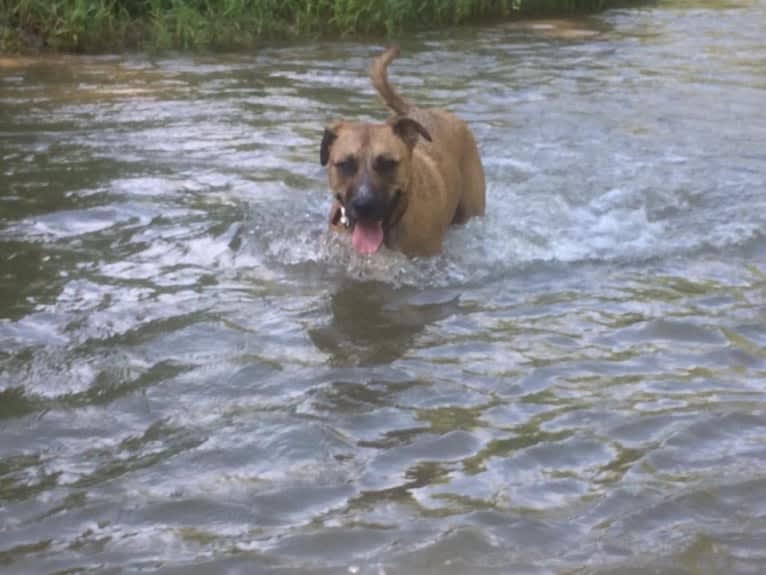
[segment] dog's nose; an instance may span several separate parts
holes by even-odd
[[[357,194],[352,200],[351,207],[358,218],[371,218],[375,215],[376,207],[375,197],[370,194]]]
[[[375,219],[381,216],[381,204],[377,194],[373,192],[369,186],[364,185],[359,187],[353,195],[350,204],[352,216],[358,219]]]

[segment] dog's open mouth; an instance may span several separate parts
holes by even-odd
[[[332,225],[343,226],[352,232],[352,247],[359,253],[367,255],[372,254],[378,251],[384,240],[383,222],[378,220],[351,222],[347,216],[345,208],[340,204],[332,217],[331,221]]]
[[[377,252],[384,240],[384,234],[382,222],[378,221],[357,221],[352,226],[352,246],[359,254],[371,254]]]

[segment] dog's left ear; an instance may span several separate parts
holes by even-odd
[[[412,149],[415,145],[420,135],[428,141],[432,141],[430,134],[422,125],[413,119],[408,117],[398,117],[391,120],[391,126],[393,131]]]
[[[324,131],[320,147],[320,162],[322,166],[326,166],[329,160],[329,151],[332,144],[337,137],[337,125],[326,127]]]

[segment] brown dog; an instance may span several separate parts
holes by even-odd
[[[459,118],[446,110],[417,108],[407,103],[388,84],[387,67],[400,52],[395,46],[374,60],[369,71],[372,82],[384,102],[396,114],[383,123],[339,122],[325,129],[320,151],[320,164],[328,166],[328,181],[335,198],[330,214],[330,229],[352,233],[352,246],[359,252],[367,254],[376,252],[383,243],[408,255],[432,255],[441,251],[444,236],[450,223],[462,223],[471,217],[485,214],[485,178],[476,143],[467,125]]]

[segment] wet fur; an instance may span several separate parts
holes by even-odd
[[[412,256],[437,254],[441,251],[445,234],[450,224],[463,223],[471,217],[483,215],[485,210],[485,178],[476,143],[468,126],[459,118],[446,110],[417,108],[406,101],[388,84],[387,67],[400,54],[397,47],[388,50],[374,60],[370,68],[370,77],[382,100],[396,114],[383,124],[340,122],[325,131],[320,151],[322,165],[328,164],[328,180],[335,199],[330,214],[330,228],[339,231],[348,231],[338,223],[340,207],[356,184],[354,180],[340,176],[333,164],[345,157],[358,157],[367,166],[382,154],[400,158],[397,174],[387,178],[374,174],[374,185],[391,200],[399,193],[395,214],[384,224],[386,246]]]

